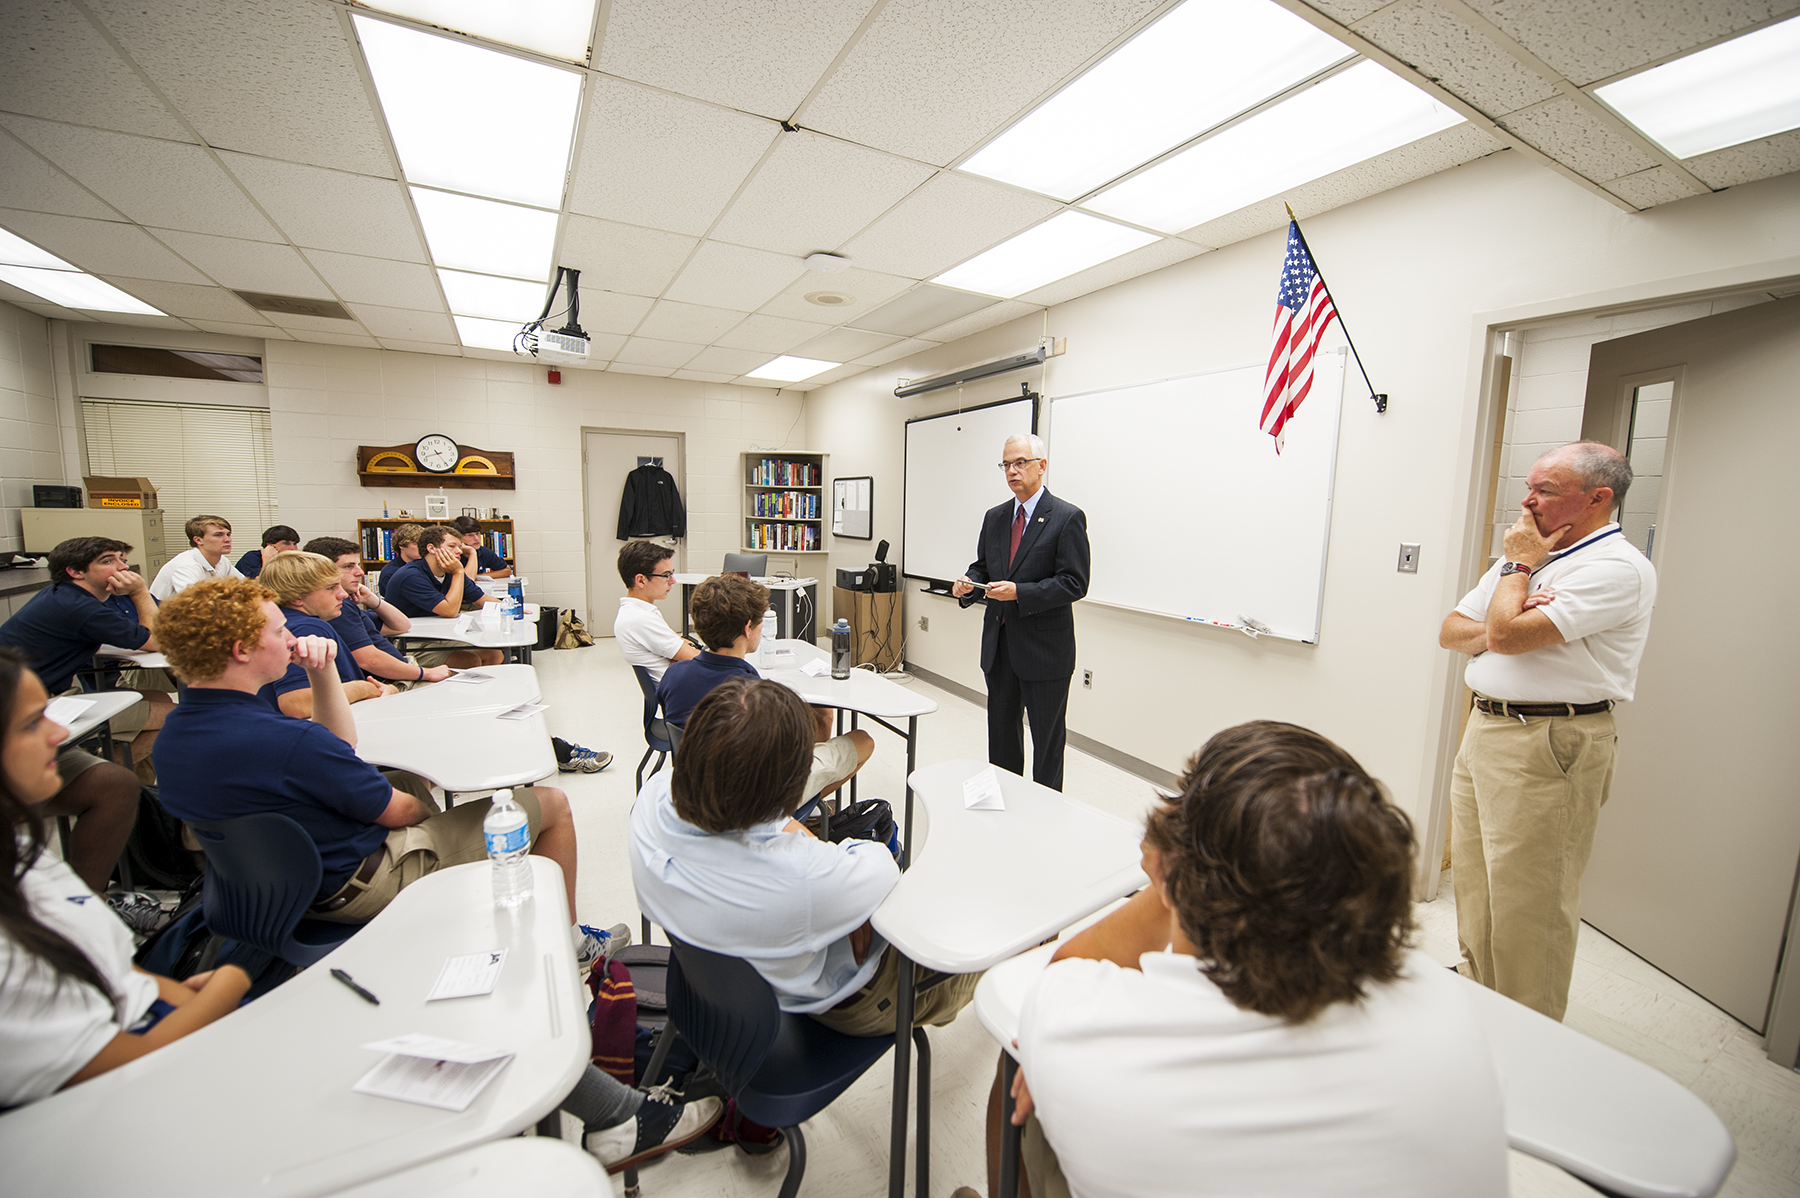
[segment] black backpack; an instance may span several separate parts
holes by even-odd
[[[188,849],[182,843],[183,825],[162,806],[156,786],[144,786],[140,788],[137,819],[121,861],[129,869],[130,887],[185,891],[203,876],[203,855]]]

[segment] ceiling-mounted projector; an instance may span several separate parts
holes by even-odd
[[[590,356],[590,337],[579,327],[579,297],[578,290],[579,270],[559,266],[557,276],[547,297],[543,311],[537,319],[523,326],[514,339],[514,352],[549,365],[586,366]],[[549,317],[558,291],[565,279],[568,285],[568,321],[562,329],[552,330],[544,328],[544,323]]]

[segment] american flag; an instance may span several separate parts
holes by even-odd
[[[1336,316],[1332,300],[1309,255],[1296,223],[1290,220],[1286,258],[1279,283],[1272,344],[1265,379],[1265,398],[1259,427],[1274,438],[1278,454],[1284,445],[1284,425],[1293,417],[1311,389],[1313,377],[1313,361],[1320,339]]]

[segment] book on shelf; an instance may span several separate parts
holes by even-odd
[[[751,486],[820,486],[820,468],[819,463],[779,458],[763,458],[751,469]]]

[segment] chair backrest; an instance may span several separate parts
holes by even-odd
[[[653,751],[671,753],[678,742],[678,731],[664,719],[657,715],[658,704],[655,696],[657,682],[646,667],[633,665],[633,669],[644,695],[643,725],[647,744]]]
[[[290,817],[270,811],[220,820],[188,822],[201,843],[206,859],[203,907],[207,925],[214,933],[281,955],[318,891],[323,871],[318,851],[308,833]]]
[[[737,1095],[756,1074],[780,1030],[783,1017],[772,989],[748,962],[688,945],[670,936],[672,950],[667,977],[668,1015],[700,1059],[710,1065],[730,1094]]]
[[[727,552],[724,556],[723,573],[745,572],[758,577],[766,575],[767,570],[768,554],[746,554]]]

